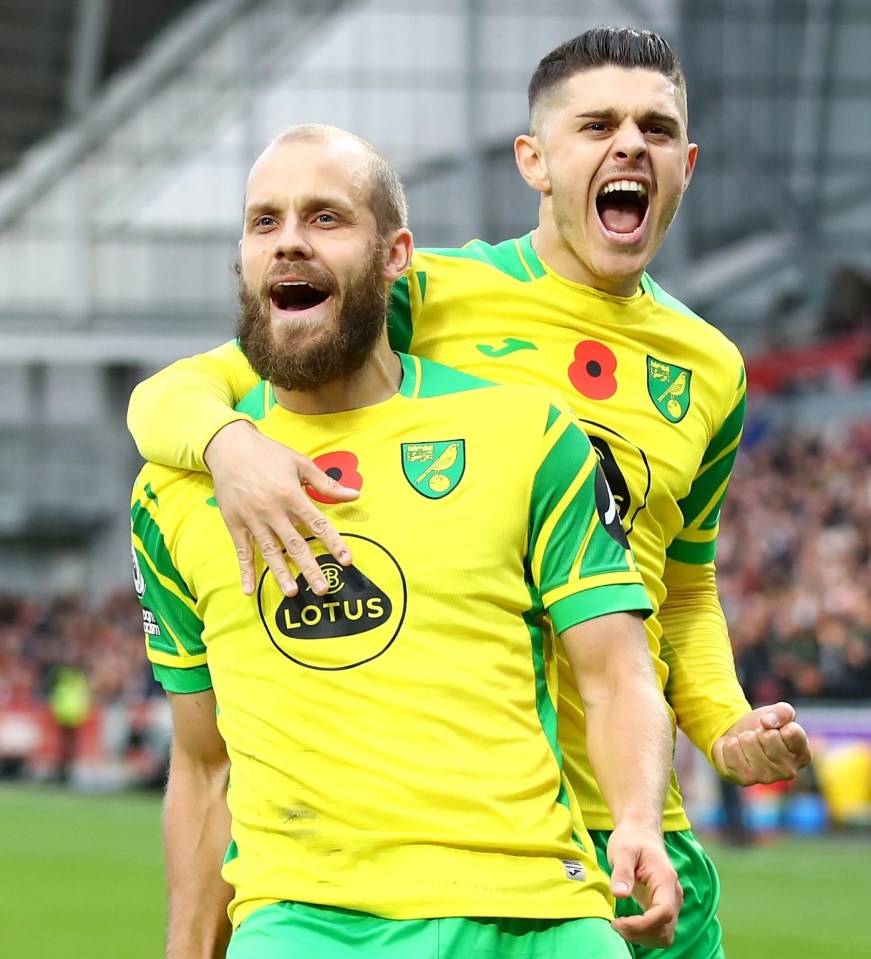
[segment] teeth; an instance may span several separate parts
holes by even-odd
[[[281,281],[283,282],[276,283],[274,287],[289,287],[306,286],[311,285],[304,281]]]
[[[642,196],[646,195],[647,191],[645,185],[636,181],[623,180],[611,182],[605,185],[600,192],[601,197],[607,195],[613,192],[620,191],[634,192]]]

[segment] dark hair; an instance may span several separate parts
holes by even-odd
[[[531,124],[535,109],[545,95],[579,72],[607,65],[629,68],[644,68],[658,72],[673,82],[685,94],[685,81],[681,65],[666,40],[654,32],[627,27],[601,25],[591,29],[565,42],[541,59],[528,85],[528,99]]]

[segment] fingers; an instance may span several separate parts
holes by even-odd
[[[295,596],[299,588],[293,565],[300,572],[312,591],[319,596],[327,592],[327,583],[311,547],[304,537],[288,519],[282,522],[279,530],[259,524],[250,529],[243,522],[227,520],[227,524],[236,550],[243,592],[252,596],[256,588],[255,545],[285,596]],[[331,552],[345,565],[351,562],[351,552],[330,525],[328,534],[324,534],[332,546]],[[322,516],[323,524],[329,525]]]
[[[245,527],[227,525],[234,544],[240,569],[242,588],[245,595],[253,595],[255,586],[254,550],[251,536]]]
[[[718,770],[740,785],[748,785],[790,780],[794,778],[799,770],[811,761],[812,755],[805,731],[797,723],[791,723],[781,729],[759,729],[755,731],[746,731],[735,737],[724,737],[720,749],[722,768],[718,761]]]
[[[677,910],[672,910],[664,906],[653,906],[642,914],[615,919],[611,925],[626,941],[652,948],[665,948],[673,942],[677,919]]]
[[[644,909],[642,914],[618,918],[612,922],[612,927],[627,941],[653,948],[664,948],[672,943],[683,897],[683,891],[673,867],[666,859],[663,865],[652,869],[646,881],[640,881],[636,893],[636,899]]]
[[[784,702],[780,702],[770,706],[755,710],[752,712],[761,714],[759,718],[761,726],[767,729],[777,729],[795,721],[796,715],[795,709],[791,704]]]
[[[807,733],[798,723],[792,722],[781,728],[780,732],[787,749],[795,758],[798,768],[802,768],[808,765],[813,759],[813,754]]]
[[[331,523],[311,502],[307,501],[297,512],[298,522],[309,530],[313,536],[317,538],[334,558],[342,565],[349,565],[351,561],[351,552],[347,545]],[[282,530],[282,540],[290,553],[290,544],[287,539],[294,539],[295,528],[288,522]]]
[[[611,868],[611,889],[616,898],[623,899],[632,894],[643,911],[642,914],[615,919],[611,926],[627,941],[655,948],[662,948],[671,945],[683,897],[683,893],[676,871],[667,854],[660,834],[623,824],[617,826],[611,835],[608,845],[608,857]]]
[[[331,500],[345,502],[355,500],[359,495],[359,490],[339,484],[337,481],[321,470],[311,461],[300,457],[299,474],[300,481],[306,485],[311,487],[324,497]]]
[[[614,866],[611,875],[611,890],[614,897],[619,899],[628,898],[632,893],[635,883],[634,869],[627,864],[618,864]]]
[[[812,752],[806,732],[795,720],[796,712],[791,703],[779,702],[771,705],[757,708],[744,715],[714,745],[712,753],[713,763],[721,775],[741,786],[790,780],[812,760]]]
[[[210,464],[215,488],[215,497],[236,548],[243,591],[251,596],[256,588],[255,558],[257,548],[285,596],[294,596],[299,590],[299,573],[316,595],[323,595],[328,591],[327,581],[306,537],[310,532],[341,565],[350,565],[352,558],[349,548],[327,517],[319,510],[306,491],[306,486],[322,494],[325,502],[340,502],[356,499],[360,491],[342,485],[319,469],[311,460],[267,438],[250,428],[232,438],[234,443],[221,445],[218,441],[224,430],[212,440]]]
[[[315,594],[322,595],[327,592],[327,582],[310,545],[290,522],[284,524],[281,535],[267,527],[260,527],[252,534],[248,534],[248,542],[254,541],[259,549],[264,561],[285,596],[295,596],[299,590],[299,584],[293,568],[297,569]],[[255,580],[253,549],[249,546],[245,553],[237,546],[243,589],[246,595],[252,595],[255,588]]]

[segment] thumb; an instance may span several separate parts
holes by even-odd
[[[790,704],[785,702],[780,702],[770,706],[761,708],[758,712],[761,713],[760,722],[764,729],[777,729],[782,727],[795,720],[796,714],[794,707]]]
[[[311,487],[322,495],[337,501],[346,501],[355,499],[360,495],[359,490],[341,485],[339,482],[320,469],[313,462],[309,461],[299,467],[299,476],[302,483]]]
[[[611,891],[615,898],[620,899],[628,898],[631,894],[634,886],[634,870],[626,863],[617,863],[614,867],[611,876]]]
[[[760,727],[764,729],[778,729],[795,719],[795,710],[789,703],[781,702],[770,705],[756,708],[747,713],[738,720],[724,735],[735,737],[744,732],[758,731]]]

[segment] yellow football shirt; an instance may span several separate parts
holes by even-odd
[[[720,512],[743,426],[746,386],[742,360],[734,344],[644,276],[636,296],[619,298],[570,281],[551,271],[534,251],[531,234],[493,246],[476,240],[459,250],[420,250],[405,278],[395,286],[391,315],[392,345],[498,382],[537,384],[554,390],[574,410],[598,453],[656,613],[647,620],[648,638],[663,688],[685,731],[708,755],[715,739],[750,708],[737,682],[726,627],[717,598],[713,564]],[[611,828],[612,821],[586,760],[583,714],[573,689],[561,683],[560,730],[570,780],[576,788],[588,828]],[[688,827],[675,776],[663,817],[666,830]],[[670,579],[683,591],[681,603],[666,604]],[[680,639],[691,634],[686,648],[669,645],[669,636]],[[665,639],[659,615],[669,627]],[[688,663],[680,655],[697,657]]]
[[[305,418],[274,405],[271,390],[262,384],[241,405],[266,435],[289,442],[362,494],[355,503],[321,505],[353,550],[355,565],[345,571],[314,544],[331,589],[323,598],[310,593],[301,577],[299,597],[286,599],[262,566],[255,596],[242,596],[236,558],[207,475],[148,464],[136,483],[132,505],[134,557],[149,657],[164,688],[181,693],[214,688],[220,728],[231,759],[230,803],[233,843],[223,873],[236,890],[230,913],[235,924],[260,905],[281,900],[311,901],[396,918],[443,916],[609,917],[608,881],[598,866],[572,791],[565,781],[557,739],[551,632],[615,610],[651,608],[617,521],[615,536],[607,529],[608,494],[595,452],[569,412],[554,408],[546,391],[491,384],[424,360],[403,356],[402,390],[383,404],[339,414]]]
[[[743,427],[746,386],[741,354],[727,338],[668,295],[646,273],[636,296],[621,299],[572,282],[552,272],[534,251],[530,234],[495,245],[474,241],[461,249],[416,251],[407,276],[395,286],[390,319],[392,345],[498,382],[545,385],[565,399],[590,437],[612,489],[656,614],[647,620],[648,637],[657,670],[679,725],[709,758],[714,741],[751,708],[737,682],[727,628],[717,596],[714,559],[720,511]],[[258,380],[235,344],[229,343],[205,354],[179,361],[138,387],[131,402],[129,425],[143,455],[155,460],[202,471],[204,449],[216,431],[241,415],[231,408]],[[612,828],[611,817],[587,766],[582,713],[571,692],[560,700],[560,734],[568,771],[589,828]],[[689,826],[675,778],[664,811],[666,831]]]

